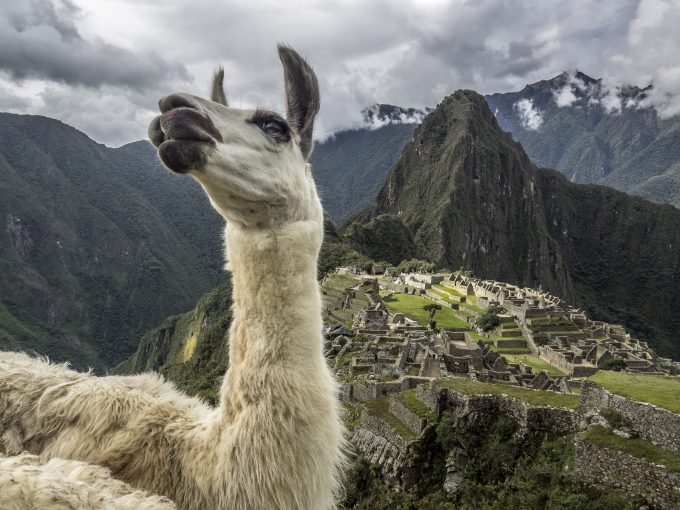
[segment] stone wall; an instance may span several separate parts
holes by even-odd
[[[580,412],[585,415],[597,412],[603,408],[608,407],[618,412],[630,421],[632,427],[640,436],[669,451],[680,453],[680,415],[649,403],[634,401],[618,395],[613,394],[600,386],[590,381],[585,381],[582,386],[582,391],[580,401]]]
[[[503,395],[474,395],[470,396],[448,388],[441,388],[441,411],[450,410],[459,416],[479,414],[490,415],[504,415],[510,417],[527,432],[546,432],[551,435],[556,436],[572,433],[577,431],[579,427],[579,422],[576,411],[570,409],[558,408],[547,406],[534,406],[515,398]]]
[[[406,453],[408,446],[408,442],[404,439],[391,427],[379,417],[373,414],[366,409],[363,409],[361,415],[361,427],[372,432],[377,435],[383,437],[399,450],[401,452]]]
[[[430,378],[425,378],[413,376],[407,376],[395,381],[382,382],[372,381],[369,380],[355,383],[344,383],[341,393],[341,398],[348,400],[353,399],[364,402],[376,399],[390,394],[404,391],[415,388],[419,384],[430,381]]]
[[[373,465],[379,465],[382,473],[388,482],[397,487],[401,486],[405,466],[407,465],[408,460],[407,451],[393,444],[387,439],[382,436],[362,427],[358,427],[355,431],[352,438],[352,443],[355,447],[357,451],[361,453],[368,462]]]
[[[603,447],[584,440],[577,440],[575,454],[575,474],[587,482],[618,489],[627,494],[637,495],[643,498],[651,505],[661,510],[677,510],[680,506],[680,473],[669,472],[666,468],[617,450]]]
[[[420,435],[421,433],[427,425],[427,420],[416,413],[403,403],[395,393],[389,397],[389,410],[416,435]]]

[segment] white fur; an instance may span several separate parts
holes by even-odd
[[[6,510],[176,510],[175,505],[168,499],[160,496],[150,495],[142,491],[133,489],[129,485],[111,478],[111,474],[107,469],[77,461],[58,459],[53,459],[46,462],[36,455],[24,454],[7,458],[0,458],[0,508]]]
[[[15,455],[25,450],[49,458],[77,459],[109,468],[115,477],[136,487],[171,498],[180,509],[325,510],[336,508],[345,437],[337,397],[337,386],[322,355],[321,299],[317,281],[317,259],[323,235],[323,215],[310,170],[299,147],[300,136],[293,130],[290,142],[273,145],[257,126],[247,122],[250,113],[187,95],[212,120],[224,140],[208,150],[206,167],[190,171],[205,189],[214,207],[228,220],[226,235],[228,268],[233,274],[233,320],[229,334],[230,364],[222,386],[219,407],[213,410],[197,399],[184,396],[155,374],[126,377],[95,377],[19,353],[0,353],[0,451]]]

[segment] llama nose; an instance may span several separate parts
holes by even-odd
[[[194,109],[198,109],[198,106],[192,102],[189,98],[179,94],[173,94],[164,97],[159,100],[159,108],[162,114],[176,108],[184,107]]]

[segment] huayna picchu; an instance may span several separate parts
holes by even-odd
[[[537,168],[511,135],[502,131],[483,97],[472,91],[459,91],[444,99],[416,130],[372,205],[356,215],[344,233],[350,245],[359,252],[378,253],[394,265],[414,254],[397,249],[381,250],[381,243],[410,232],[410,239],[400,245],[410,250],[415,245],[416,256],[452,269],[464,267],[483,277],[546,290],[587,310],[594,319],[624,324],[664,355],[678,355],[680,348],[676,333],[680,328],[680,317],[672,303],[680,291],[680,211],[672,206],[656,204],[602,186],[573,184],[557,171]]]

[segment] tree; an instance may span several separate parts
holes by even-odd
[[[436,267],[435,264],[424,260],[416,259],[412,259],[407,261],[403,261],[399,264],[398,269],[400,273],[430,273],[434,271]]]
[[[433,319],[436,312],[442,309],[441,305],[440,305],[436,303],[431,303],[423,306],[423,310],[429,312],[430,319]]]

